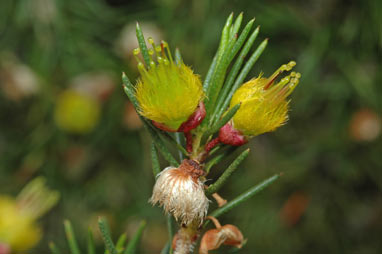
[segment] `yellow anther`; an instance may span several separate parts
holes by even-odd
[[[140,53],[140,48],[135,48],[133,51],[134,56],[135,55],[139,55]]]
[[[154,43],[154,41],[152,37],[150,37],[149,36],[148,41],[152,46],[153,44],[153,48],[155,48]]]

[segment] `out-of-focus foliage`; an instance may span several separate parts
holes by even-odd
[[[135,20],[139,21],[146,36],[152,35],[156,40],[166,39],[173,48],[180,47],[185,63],[189,65],[203,78],[216,50],[225,19],[231,11],[238,13],[244,10],[247,21],[254,15],[261,28],[258,43],[268,36],[270,43],[251,73],[255,77],[262,71],[269,76],[276,67],[290,60],[297,60],[296,70],[302,73],[300,84],[291,97],[293,105],[288,124],[274,133],[262,135],[251,142],[252,153],[232,177],[232,181],[220,195],[229,200],[244,191],[243,186],[249,186],[275,173],[284,172],[282,179],[251,201],[220,218],[221,223],[226,224],[223,218],[230,218],[229,222],[238,226],[249,241],[242,251],[254,250],[259,253],[331,252],[336,253],[354,252],[373,253],[381,249],[380,236],[382,232],[382,162],[381,121],[382,71],[382,2],[377,0],[359,1],[331,0],[288,1],[168,0],[139,1],[105,0],[34,0],[24,1],[2,0],[0,4],[0,193],[5,194],[16,194],[33,176],[42,175],[46,177],[50,186],[60,191],[62,197],[58,206],[41,220],[45,234],[35,253],[47,253],[49,241],[54,241],[58,247],[66,246],[62,223],[66,218],[72,221],[81,244],[85,246],[88,224],[97,232],[97,216],[102,215],[108,219],[114,236],[126,232],[129,239],[134,233],[143,217],[148,222],[143,237],[144,253],[157,253],[167,240],[165,221],[160,209],[151,207],[147,202],[153,185],[148,134],[143,131],[121,88],[120,74],[125,70],[130,78],[138,76],[131,50],[137,46],[134,31]],[[99,108],[99,116],[94,124],[86,123],[95,119],[86,115],[73,117],[75,127],[85,121],[86,131],[76,132],[57,126],[57,107],[61,97],[68,89],[91,98]],[[95,240],[102,250],[101,236],[97,235]],[[217,170],[211,173],[217,177],[222,173]]]

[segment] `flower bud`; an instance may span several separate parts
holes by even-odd
[[[196,223],[201,224],[207,213],[209,202],[204,192],[204,183],[198,178],[204,174],[204,171],[199,168],[199,164],[192,160],[184,160],[178,168],[172,167],[168,167],[158,174],[156,182],[153,189],[153,193],[150,202],[154,205],[157,203],[162,206],[166,213],[169,213],[173,215],[177,221],[184,225],[188,225],[191,223]]]
[[[276,84],[274,84],[275,79],[284,71],[290,71],[296,63],[292,61],[287,64],[282,66],[272,75],[268,78],[259,77],[251,80],[241,86],[234,94],[230,103],[230,108],[240,103],[242,104],[234,116],[230,124],[234,130],[239,131],[235,135],[231,134],[224,128],[220,134],[223,143],[236,145],[235,144],[239,136],[253,137],[264,133],[273,131],[277,128],[286,123],[288,119],[288,110],[289,100],[286,99],[292,92],[299,82],[300,73],[292,72],[287,76],[282,79]],[[229,135],[233,135],[234,140],[228,140]]]
[[[185,131],[185,129],[195,128],[203,119],[205,115],[205,111],[201,101],[204,96],[201,82],[198,76],[193,73],[193,71],[182,62],[177,64],[173,60],[167,43],[163,41],[160,46],[156,46],[150,37],[148,41],[152,44],[153,48],[149,50],[150,60],[150,64],[147,68],[136,56],[140,53],[139,49],[134,50],[138,63],[138,69],[141,75],[136,86],[136,97],[139,103],[139,113],[143,116],[151,120],[157,127],[167,131]],[[190,120],[192,123],[185,126],[183,125]],[[156,55],[156,63],[153,59],[154,54]]]

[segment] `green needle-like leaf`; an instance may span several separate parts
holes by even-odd
[[[276,174],[253,187],[248,190],[223,206],[217,209],[213,212],[209,216],[217,217],[229,211],[250,198],[264,189],[277,180],[280,176],[280,174]],[[206,222],[205,225],[207,224]]]
[[[149,55],[147,46],[145,41],[144,36],[138,22],[136,24],[136,34],[140,50],[141,50],[142,54],[143,57],[145,62],[148,67],[150,66],[150,57]]]
[[[105,218],[101,217],[100,217],[98,221],[99,228],[104,242],[107,250],[111,253],[109,254],[118,254],[118,253],[112,240],[108,224]]]
[[[237,168],[244,159],[248,156],[250,149],[247,149],[241,153],[231,164],[218,179],[215,183],[211,185],[207,188],[206,193],[207,195],[211,195],[211,194],[216,192],[226,183],[228,179],[231,175]]]
[[[226,65],[224,55],[226,54],[226,50],[229,43],[230,33],[229,33],[233,18],[233,12],[228,18],[222,32],[221,40],[217,54],[216,64],[209,83],[205,88],[206,94],[208,99],[207,99],[205,104],[207,113],[206,119],[202,122],[204,123],[208,118],[208,114],[209,110],[214,104],[217,95],[216,93],[219,89],[222,78],[224,78],[224,70]]]
[[[212,167],[231,154],[239,147],[236,146],[227,146],[228,150],[227,150],[211,159],[212,160],[208,161],[204,168],[207,174],[209,173]],[[210,155],[212,154],[213,150],[211,150]]]
[[[173,219],[171,215],[167,215],[167,225],[169,237],[169,242],[171,243],[174,236],[173,221]],[[173,250],[172,248],[172,244],[170,244],[169,247],[169,254],[172,254]]]
[[[229,93],[233,88],[232,89],[232,84],[234,83],[238,73],[243,64],[244,60],[252,46],[259,33],[259,27],[257,27],[251,35],[247,42],[246,42],[244,46],[227,77],[226,81],[223,87],[218,100],[216,104],[215,113],[213,116],[214,118],[212,122],[212,123],[216,123],[226,109],[228,105],[229,104],[225,105],[225,102]],[[245,29],[242,34],[242,36],[245,31]],[[246,29],[249,26],[247,25]],[[239,38],[238,42],[241,39]],[[245,33],[244,36],[246,37]]]
[[[221,119],[207,131],[205,135],[208,137],[209,136],[213,134],[218,131],[222,127],[229,121],[230,121],[235,114],[239,109],[241,104],[238,104],[233,107],[224,115],[222,119]]]
[[[249,21],[245,27],[237,40],[234,45],[230,53],[229,54],[229,58],[231,62],[232,60],[236,54],[240,49],[246,40],[249,33],[252,27],[255,20],[256,19],[253,19]]]
[[[154,177],[155,177],[159,174],[161,170],[160,169],[160,165],[158,155],[155,146],[155,145],[152,141],[151,148],[151,154],[152,166]]]
[[[137,100],[136,99],[134,91],[134,87],[130,81],[125,73],[123,71],[122,76],[122,78],[124,90],[129,99],[132,103],[136,110],[139,108],[139,104]]]
[[[95,251],[96,246],[95,248],[94,238],[93,234],[90,228],[89,227],[88,231],[87,246],[88,254],[93,254],[97,253]]]
[[[219,110],[220,110],[217,116],[222,114],[229,104],[232,97],[234,93],[239,87],[242,84],[248,73],[252,68],[253,66],[267,46],[268,40],[269,39],[265,39],[258,47],[255,51],[251,56],[245,65],[240,73],[231,89],[230,89],[228,94],[225,99],[223,105],[219,106]]]
[[[122,234],[117,241],[116,248],[118,253],[123,253],[121,252],[125,249],[124,248],[127,238],[126,234]]]
[[[213,166],[221,161],[226,155],[227,154],[223,153],[221,154],[220,154],[216,156],[212,159],[205,165],[204,169],[206,172],[206,174],[208,174]]]
[[[51,242],[49,243],[49,247],[50,249],[52,254],[59,254],[61,253],[57,247],[53,242]]]
[[[218,55],[219,49],[218,50],[218,51],[214,57],[212,62],[211,63],[211,64],[204,80],[203,87],[204,91],[206,92],[208,89],[211,82],[212,77],[216,67]]]
[[[243,12],[241,12],[236,19],[233,25],[232,26],[230,33],[230,37],[235,37],[237,34],[240,28],[242,22],[243,16]]]
[[[183,138],[182,136],[183,134],[179,132],[177,132],[173,135],[175,135],[175,139],[177,143],[178,144],[184,149],[182,145],[182,138]],[[185,156],[183,155],[185,155],[183,151],[181,150],[178,151],[180,161],[182,161],[183,160]],[[186,154],[187,156],[187,152],[186,150]]]
[[[64,226],[67,240],[71,253],[72,254],[80,254],[80,250],[78,246],[72,226],[69,220],[65,220],[64,222]]]
[[[142,221],[138,229],[128,243],[125,250],[124,254],[135,254],[140,240],[144,229],[146,225],[146,222],[144,221]]]

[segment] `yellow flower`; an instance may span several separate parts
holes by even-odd
[[[57,192],[47,189],[43,178],[37,178],[29,183],[21,192],[16,199],[6,196],[0,196],[0,242],[10,246],[12,253],[17,252],[22,252],[32,248],[38,243],[42,236],[42,229],[37,225],[36,220],[48,211],[57,203],[59,196]]]
[[[196,110],[204,95],[201,82],[198,76],[194,74],[192,70],[183,63],[176,64],[173,60],[167,43],[163,41],[160,46],[156,46],[150,37],[148,41],[152,44],[153,48],[149,50],[150,58],[150,65],[148,69],[139,60],[137,56],[140,53],[139,49],[133,50],[138,62],[138,69],[141,75],[136,86],[136,97],[140,105],[139,112],[141,115],[174,131],[178,130],[180,126],[188,120]],[[154,53],[156,56],[157,63],[154,62],[153,57]]]
[[[280,80],[277,84],[273,84],[276,78],[284,71],[289,71],[295,66],[296,62],[292,61],[287,64],[280,67],[273,75],[268,78],[263,78],[261,75],[257,78],[250,80],[239,88],[234,94],[230,103],[230,108],[241,102],[241,106],[233,118],[233,127],[244,135],[249,136],[256,136],[264,133],[273,131],[277,128],[285,123],[288,119],[288,106],[290,101],[286,99],[288,95],[290,95],[299,82],[300,73],[292,72],[287,76]]]
[[[72,89],[65,91],[59,95],[57,103],[55,110],[55,119],[57,124],[60,128],[69,132],[81,134],[87,133],[91,131],[95,126],[99,120],[100,112],[100,105],[96,100],[89,96],[84,95]]]

